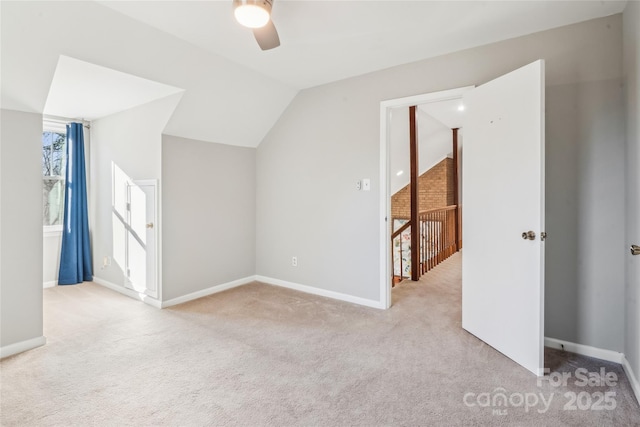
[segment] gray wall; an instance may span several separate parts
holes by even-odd
[[[91,127],[90,173],[91,177],[89,191],[94,277],[123,287],[125,282],[124,237],[124,226],[114,213],[124,216],[123,207],[114,202],[124,196],[124,188],[119,177],[124,176],[130,180],[161,179],[161,151],[162,131],[183,94],[177,94],[93,121]],[[112,259],[111,266],[103,267],[103,260],[106,255]]]
[[[42,251],[43,239],[42,216],[42,171],[41,167],[42,149],[42,115],[26,113],[2,109],[0,113],[0,227],[2,235],[0,242],[0,346],[5,346],[43,336],[42,269]]]
[[[163,244],[162,268],[163,280],[163,300],[168,300],[217,285],[255,275],[255,222],[256,186],[255,149],[216,144],[164,135],[162,139],[162,222]]]
[[[547,207],[546,214],[548,238],[546,246],[546,336],[622,352],[624,348],[624,315],[620,308],[624,300],[624,114],[622,93],[619,79],[565,84],[547,88],[547,141],[546,164]]]
[[[627,224],[626,244],[640,244],[640,174],[638,170],[640,166],[640,66],[640,3],[633,1],[627,4],[623,17],[624,37],[624,67],[627,117]],[[637,378],[640,376],[640,308],[638,304],[640,297],[640,256],[632,256],[626,252],[626,343],[624,352]]]
[[[546,336],[619,351],[623,350],[624,258],[624,142],[621,82],[621,15],[617,15],[548,31],[393,68],[302,91],[257,149],[257,274],[374,300],[379,300],[379,187],[379,103],[383,100],[483,83],[542,57],[546,60],[547,104],[547,225],[546,324]],[[372,178],[372,192],[355,192],[356,179]],[[291,267],[291,255],[299,256],[299,267]]]

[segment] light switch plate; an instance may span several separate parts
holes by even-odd
[[[371,184],[370,179],[363,179],[362,182],[362,189],[365,191],[370,191],[371,187]]]

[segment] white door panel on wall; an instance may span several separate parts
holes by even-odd
[[[126,287],[154,298],[158,298],[157,262],[157,220],[156,209],[157,187],[156,183],[152,181],[140,181],[127,184],[128,220],[126,247]]]

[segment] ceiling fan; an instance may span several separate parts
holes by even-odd
[[[262,50],[268,50],[278,47],[280,44],[279,36],[271,18],[271,11],[274,0],[233,0],[235,18],[240,24],[253,30],[254,37]]]

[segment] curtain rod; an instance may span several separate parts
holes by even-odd
[[[53,116],[43,115],[43,121],[48,122],[63,124],[67,124],[71,122],[80,122],[84,125],[82,126],[89,129],[91,128],[90,123],[91,122],[84,119],[78,118],[74,119],[70,118],[66,118],[57,116]]]

